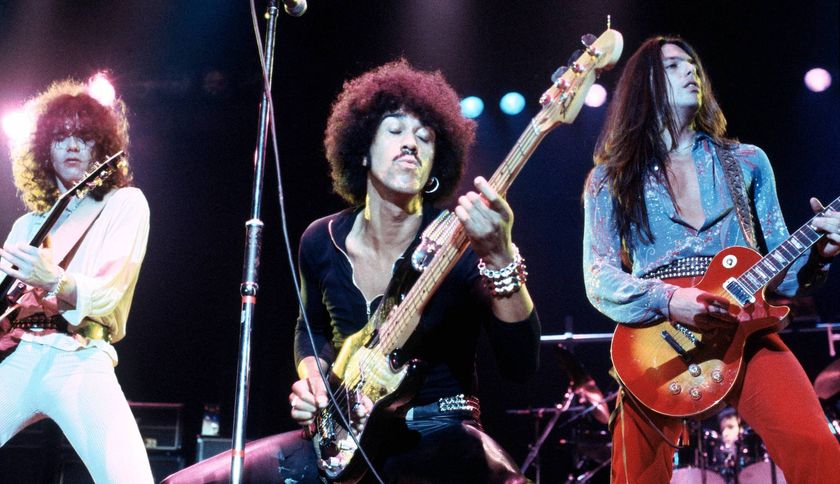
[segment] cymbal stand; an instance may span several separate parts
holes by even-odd
[[[540,420],[545,412],[541,411],[536,413],[537,417],[535,420],[535,435],[537,437],[534,443],[529,446],[530,450],[523,463],[520,469],[520,473],[524,474],[533,462],[536,470],[535,480],[535,484],[540,484],[540,468],[539,461],[537,460],[540,449],[551,432],[554,428],[561,415],[570,407],[575,395],[571,384],[564,395],[564,402],[556,406],[554,410],[551,418],[542,430],[540,430]]]
[[[611,464],[611,458],[608,458],[603,462],[593,469],[586,472],[576,477],[574,482],[579,483],[587,483],[591,479],[601,470]]]

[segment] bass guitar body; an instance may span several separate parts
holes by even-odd
[[[779,331],[789,311],[787,307],[770,305],[765,301],[763,287],[749,297],[750,302],[742,305],[727,287],[729,282],[738,278],[763,258],[759,253],[744,247],[731,247],[716,254],[705,275],[694,287],[713,294],[727,298],[730,302],[729,311],[739,322],[730,329],[720,329],[702,333],[684,325],[666,321],[642,326],[618,325],[613,336],[611,354],[616,373],[627,390],[646,407],[658,413],[677,417],[702,416],[714,412],[739,380],[746,341],[752,334]]]

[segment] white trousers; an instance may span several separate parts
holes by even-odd
[[[111,359],[105,352],[95,348],[85,348],[75,351],[62,351],[51,346],[21,341],[13,353],[0,363],[0,447],[23,428],[46,417],[53,419],[61,429],[86,466],[96,483],[152,484],[153,479],[147,454],[136,423],[114,372]]]

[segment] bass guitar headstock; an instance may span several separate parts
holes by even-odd
[[[620,57],[623,49],[623,37],[619,32],[609,28],[596,39],[592,34],[584,35],[581,40],[585,48],[580,56],[565,69],[561,68],[552,77],[553,85],[540,97],[541,110],[533,120],[535,128],[546,132],[561,124],[569,124],[574,120],[580,111],[587,92],[601,71],[612,68]]]

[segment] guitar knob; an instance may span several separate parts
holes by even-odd
[[[697,387],[696,387],[689,389],[689,394],[692,399],[694,400],[698,400],[700,399],[702,395],[700,391]]]
[[[701,373],[701,368],[696,364],[690,364],[688,368],[688,371],[690,375],[694,377],[698,377]]]
[[[669,391],[674,395],[680,394],[681,390],[681,386],[676,382],[671,382],[668,387]]]
[[[717,383],[722,383],[723,379],[723,377],[722,373],[720,369],[716,369],[712,371],[711,376],[712,380],[716,382]]]

